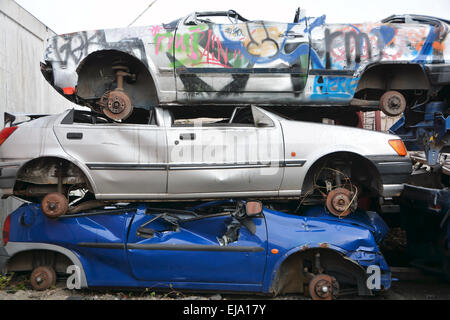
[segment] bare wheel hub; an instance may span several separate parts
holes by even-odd
[[[326,204],[329,211],[334,215],[341,217],[345,217],[351,213],[351,208],[352,194],[350,190],[343,188],[337,188],[328,193]]]
[[[119,91],[114,91],[110,93],[107,105],[108,111],[109,111],[115,115],[117,115],[123,112],[131,107],[131,102],[127,94],[123,92]]]
[[[319,274],[314,277],[311,281],[309,285],[309,294],[313,300],[331,300],[336,298],[339,292],[339,285],[335,278],[324,274]]]
[[[40,291],[49,289],[51,286],[55,285],[56,281],[56,274],[53,268],[49,266],[42,266],[35,269],[34,269],[30,276],[30,282],[33,288],[36,290]]]
[[[125,120],[132,114],[134,108],[132,102],[130,98],[124,89],[124,77],[135,79],[135,75],[129,73],[129,69],[127,67],[118,65],[113,67],[113,69],[116,73],[117,88],[111,92],[104,94],[100,101],[100,105],[103,106],[103,113],[111,119],[116,121]]]
[[[406,107],[406,100],[404,96],[400,92],[396,91],[389,91],[384,94],[383,95],[380,100],[380,107],[381,109],[386,115],[391,116],[396,116],[400,115],[405,111]]]
[[[45,196],[42,201],[41,204],[42,210],[47,217],[52,218],[57,218],[62,215],[63,215],[67,212],[68,208],[68,201],[66,197],[62,194],[57,192],[56,193],[52,193]]]

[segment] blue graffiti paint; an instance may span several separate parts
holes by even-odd
[[[383,47],[385,46],[392,41],[395,36],[395,31],[396,30],[391,27],[387,26],[382,26],[374,28],[373,28],[370,33],[370,34],[375,35],[380,39],[383,41],[381,43]]]
[[[412,60],[411,62],[416,63],[426,63],[428,60],[431,55],[432,57],[433,47],[433,42],[435,41],[437,29],[431,26],[430,31],[422,47],[420,52],[417,57]]]
[[[360,78],[356,78],[339,76],[316,76],[314,80],[313,89],[313,93],[310,98],[312,100],[318,100],[341,99],[345,100],[350,99],[354,96],[355,91],[359,82]]]
[[[310,33],[317,27],[319,27],[325,25],[326,17],[326,15],[323,15],[323,16],[316,18],[315,19],[311,24],[307,26],[304,30],[305,33]]]

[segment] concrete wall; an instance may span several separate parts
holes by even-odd
[[[44,43],[46,38],[56,34],[12,0],[0,0],[0,56],[0,125],[3,129],[4,117],[4,112],[17,113],[59,113],[66,109],[75,106],[55,91],[46,81],[40,71],[40,66],[44,53]],[[0,222],[2,226],[5,217],[15,209],[21,203],[11,198],[7,200],[0,200]]]

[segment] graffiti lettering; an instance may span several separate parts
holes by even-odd
[[[370,39],[367,34],[362,32],[358,33],[354,31],[345,32],[341,31],[336,31],[332,33],[328,28],[325,31],[326,59],[326,69],[332,69],[332,61],[331,56],[333,49],[333,41],[338,38],[344,38],[344,46],[340,48],[345,52],[347,65],[349,65],[352,63],[352,59],[353,47],[354,49],[354,60],[357,64],[361,62],[362,50],[364,44],[366,46],[367,56],[368,60],[372,59],[372,47]],[[354,44],[352,47],[352,43]]]
[[[46,50],[46,57],[49,57],[53,55],[63,68],[69,65],[79,65],[83,59],[87,57],[92,52],[98,50],[116,50],[131,53],[143,61],[143,63],[148,67],[145,49],[142,39],[136,38],[129,38],[123,39],[117,42],[111,42],[107,41],[105,31],[96,31],[92,33],[83,32],[52,38],[50,43]]]
[[[313,99],[320,99],[333,97],[334,98],[344,98],[353,96],[359,82],[359,78],[346,77],[338,76],[318,76],[314,78],[313,91],[313,95],[310,97]]]

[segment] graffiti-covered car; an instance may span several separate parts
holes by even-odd
[[[192,120],[193,106],[187,113],[185,108],[166,108],[156,107],[133,115],[134,123],[119,123],[97,113],[72,109],[59,114],[40,118],[6,127],[0,134],[0,188],[4,196],[13,195],[32,202],[41,202],[45,213],[53,217],[65,214],[70,205],[74,208],[86,201],[123,201],[206,200],[232,198],[298,199],[302,195],[306,203],[327,201],[329,210],[339,216],[346,215],[356,208],[359,198],[395,197],[399,195],[412,170],[411,161],[401,140],[394,135],[354,128],[288,120],[258,106],[229,108],[219,107],[217,118],[211,118],[210,111],[198,107],[196,117]]]
[[[49,82],[69,99],[103,113],[113,119],[122,120],[130,116],[134,108],[147,108],[158,105],[193,105],[256,104],[266,106],[345,106],[354,110],[373,110],[381,108],[387,115],[399,115],[408,107],[430,100],[443,100],[450,83],[448,20],[416,15],[392,16],[380,22],[360,24],[327,24],[325,17],[307,18],[297,10],[294,23],[248,20],[232,10],[223,12],[197,12],[167,24],[119,29],[87,31],[48,38],[42,71]]]
[[[57,274],[65,274],[68,269],[72,275],[68,280],[68,288],[122,287],[163,288],[181,290],[202,290],[224,292],[257,292],[271,294],[300,293],[308,292],[313,299],[330,299],[338,296],[340,290],[354,289],[359,295],[369,295],[378,291],[390,289],[391,273],[378,245],[388,231],[386,224],[376,213],[359,211],[343,219],[332,216],[319,207],[312,207],[300,216],[265,208],[260,202],[246,202],[226,200],[220,202],[202,203],[187,209],[170,209],[159,204],[147,205],[125,205],[93,210],[55,220],[47,218],[36,204],[23,205],[8,217],[3,231],[5,246],[0,248],[0,265],[3,272],[32,271],[30,282],[35,289],[44,290],[55,284]]]

